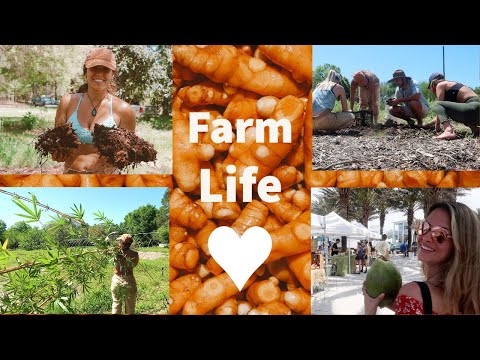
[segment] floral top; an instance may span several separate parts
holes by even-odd
[[[424,315],[423,303],[416,299],[410,296],[405,295],[401,295],[396,298],[395,303],[395,315]],[[436,312],[432,312],[433,315],[438,315]]]

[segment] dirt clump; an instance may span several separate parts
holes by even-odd
[[[108,162],[119,169],[122,169],[130,165],[133,167],[140,162],[145,162],[156,161],[157,153],[153,145],[139,137],[133,132],[123,128],[112,128],[96,124],[94,128],[93,137],[93,142],[102,156],[106,157]]]
[[[67,123],[52,129],[48,129],[40,135],[35,143],[35,149],[43,156],[47,156],[55,151],[64,151],[73,148],[77,148],[81,144],[72,128],[72,123]]]

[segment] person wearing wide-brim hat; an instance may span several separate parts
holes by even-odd
[[[429,90],[435,95],[438,100],[433,103],[432,108],[436,115],[434,119],[428,126],[435,126],[436,131],[444,131],[439,135],[433,138],[443,140],[452,140],[458,138],[451,123],[450,119],[464,124],[470,128],[475,136],[479,136],[480,116],[480,97],[470,88],[460,83],[452,81],[445,80],[444,75],[440,73],[432,73],[429,79]]]
[[[112,314],[122,314],[122,309],[124,306],[126,315],[134,314],[135,310],[137,290],[136,280],[133,273],[133,268],[139,264],[139,254],[130,248],[133,242],[133,237],[129,234],[123,234],[117,238],[119,250],[116,255],[114,273],[111,283],[112,303]]]
[[[414,125],[413,119],[417,119],[418,126],[422,126],[423,118],[427,117],[430,111],[430,108],[428,102],[422,93],[418,82],[410,77],[406,76],[404,70],[397,70],[393,73],[393,77],[387,82],[397,85],[394,98],[387,100],[388,107],[387,110],[392,116],[406,120],[410,125]],[[393,125],[393,120],[389,119],[384,125]]]
[[[115,96],[115,79],[117,71],[116,59],[114,53],[108,48],[98,47],[89,51],[83,64],[83,74],[85,78],[85,84],[81,86],[77,93],[70,93],[63,96],[58,106],[55,119],[55,128],[70,123],[81,144],[76,148],[70,148],[63,151],[56,151],[51,155],[54,161],[65,163],[64,174],[120,173],[118,169],[108,163],[106,157],[100,155],[97,147],[93,142],[93,130],[95,125],[99,124],[108,127],[116,127],[134,131],[136,126],[136,116],[131,106],[126,102]]]

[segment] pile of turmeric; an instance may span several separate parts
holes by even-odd
[[[311,46],[283,45],[227,45],[209,46],[177,45],[173,48],[173,168],[174,188],[170,196],[170,314],[252,315],[259,314],[283,315],[310,314],[310,190],[306,188],[304,176],[303,131],[306,121],[308,97],[311,86]],[[228,275],[209,253],[208,237],[218,226],[229,226],[240,236],[248,229],[254,226],[262,227],[270,233],[272,240],[272,253],[251,276],[240,292]],[[257,166],[256,184],[266,176],[275,176],[280,181],[281,191],[277,203],[263,202],[253,187],[253,201],[243,202],[240,179],[246,167]],[[237,119],[272,119],[276,122],[284,118],[290,123],[291,142],[284,141],[281,131],[276,142],[270,139],[269,128],[264,129],[264,142],[257,141],[255,125],[246,129],[244,142],[237,138],[242,135],[236,127]],[[233,129],[232,142],[218,144],[212,141],[213,121],[219,118],[230,120]],[[198,143],[190,143],[189,124],[190,112],[209,112],[209,120],[199,121],[208,126],[208,132],[200,133]],[[223,202],[201,202],[200,173],[203,168],[210,173],[210,194],[222,194]],[[227,176],[236,176],[237,202],[226,202]],[[228,165],[235,165],[236,171],[234,175],[227,173]]]

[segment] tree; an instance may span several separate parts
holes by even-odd
[[[150,105],[159,107],[163,115],[171,115],[172,94],[171,65],[171,46],[161,45],[109,45],[108,47],[115,53],[117,66],[117,74],[118,96],[129,103],[136,102],[148,103]]]
[[[476,94],[480,96],[480,86],[476,87],[472,90],[476,93]]]
[[[385,219],[387,214],[390,209],[395,207],[395,205],[391,195],[392,190],[380,189],[374,189],[374,202],[376,206],[378,213],[380,224],[380,234],[383,234],[384,225],[385,223]]]
[[[161,228],[162,226],[166,226],[168,230],[169,222],[169,192],[167,189],[164,194],[161,201],[161,206],[159,207],[157,211],[157,215],[155,220],[157,227],[157,228]]]
[[[4,236],[5,230],[6,232],[7,227],[6,223],[2,220],[0,218],[0,241],[2,241],[3,242],[5,238]]]
[[[386,82],[382,82],[381,84],[380,82],[380,99],[382,104],[384,104],[387,99],[394,97],[396,87],[394,84]]]
[[[129,213],[125,216],[124,221],[120,226],[123,232],[127,232],[133,234],[145,233],[149,233],[153,232],[157,230],[157,226],[156,219],[158,211],[156,207],[152,205],[148,204],[147,205],[141,206],[135,210]],[[151,245],[150,238],[144,236],[140,236],[135,240],[138,240],[137,244],[141,246],[146,246]]]
[[[373,189],[367,188],[362,188],[358,189],[352,189],[351,194],[351,199],[352,217],[354,218],[368,228],[368,221],[374,218],[378,211],[375,205],[375,194]]]
[[[398,189],[395,193],[396,200],[398,204],[398,208],[405,211],[407,218],[408,231],[407,238],[407,247],[410,248],[412,241],[412,234],[411,229],[413,228],[414,212],[418,209],[422,207],[422,203],[420,200],[422,196],[422,191],[425,189]]]
[[[426,99],[427,101],[432,102],[436,100],[436,98],[435,96],[428,88],[429,83],[422,81],[420,84],[420,88],[422,93]]]
[[[71,83],[79,80],[82,74],[82,66],[86,53],[92,47],[88,45],[0,45],[0,73],[4,77],[6,85],[4,87],[3,92],[9,93],[14,92],[15,101],[17,97],[27,100],[31,97],[44,94],[57,96],[70,91]]]
[[[334,70],[341,75],[341,71],[339,67],[331,64],[325,64],[323,65],[317,66],[317,67],[314,71],[312,76],[312,89],[313,89],[321,82],[326,79],[327,76],[330,69]],[[340,83],[345,89],[347,99],[349,98],[350,94],[350,83],[348,79],[344,76],[342,76],[341,83]]]

